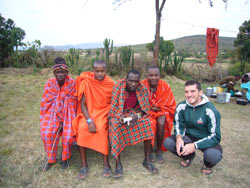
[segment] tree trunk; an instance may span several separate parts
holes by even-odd
[[[163,0],[160,7],[159,6],[159,0],[155,0],[156,5],[155,9],[156,7],[156,26],[155,41],[154,50],[153,63],[154,65],[158,65],[158,60],[160,44],[160,33],[161,17],[161,13],[163,8],[166,1],[167,0]]]

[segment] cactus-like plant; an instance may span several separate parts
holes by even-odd
[[[120,58],[122,62],[124,70],[126,73],[128,70],[129,64],[133,53],[132,52],[131,46],[123,46],[125,47],[121,47],[119,50],[120,54]]]
[[[98,47],[96,50],[96,58],[94,59],[99,60],[100,53],[100,49]]]
[[[132,55],[131,53],[132,59],[132,69],[134,69],[134,51],[132,49]]]
[[[67,63],[69,66],[78,65],[79,61],[80,52],[74,48],[70,48],[68,54],[66,55],[66,59]]]
[[[179,55],[175,52],[174,51],[173,60],[171,58],[170,62],[173,68],[173,74],[177,74],[181,69],[182,62],[184,61],[184,57],[183,55]]]
[[[104,45],[106,58],[107,70],[109,70],[109,63],[110,65],[109,57],[112,53],[113,49],[113,40],[111,41],[110,39],[106,38],[105,38],[103,43]]]

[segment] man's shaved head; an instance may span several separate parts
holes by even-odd
[[[100,81],[104,80],[106,73],[106,62],[101,60],[97,60],[99,61],[95,61],[93,65],[93,70],[95,79],[99,81]]]
[[[106,69],[106,62],[102,60],[97,60],[99,61],[95,61],[93,65],[94,69],[96,66],[104,66]]]
[[[149,70],[154,69],[158,69],[159,73],[160,71],[160,70],[158,66],[154,65],[148,67],[148,73],[149,71]]]

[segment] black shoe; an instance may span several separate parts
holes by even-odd
[[[62,161],[61,165],[63,170],[64,169],[65,169],[69,167],[69,165],[68,160],[64,160],[66,161]]]

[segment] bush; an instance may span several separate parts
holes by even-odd
[[[245,67],[243,72],[240,71],[240,66],[241,68],[240,62],[238,62],[234,64],[229,67],[228,71],[230,75],[240,75],[238,74],[243,75],[245,73],[250,72],[250,64],[248,63],[245,64]]]

